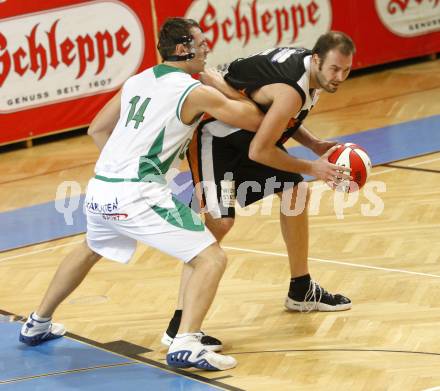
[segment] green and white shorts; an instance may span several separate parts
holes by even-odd
[[[197,214],[172,196],[171,191],[167,186],[154,183],[115,181],[108,181],[92,178],[89,182],[85,202],[85,210],[87,218],[87,243],[93,251],[109,259],[124,263],[128,263],[136,249],[137,241],[141,242],[179,259],[185,262],[189,262],[206,248],[217,241],[205,226]]]

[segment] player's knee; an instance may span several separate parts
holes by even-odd
[[[226,254],[222,248],[217,244],[217,245],[213,246],[212,251],[210,258],[210,262],[213,268],[222,273],[223,273],[226,267],[227,263],[227,258]]]
[[[227,264],[227,257],[225,253],[217,243],[216,243],[206,248],[202,253],[198,255],[196,259],[192,262],[194,267],[202,267],[210,272],[219,273],[223,274]]]

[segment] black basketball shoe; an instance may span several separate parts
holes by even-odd
[[[318,311],[325,312],[349,310],[352,306],[352,303],[350,299],[340,294],[333,295],[320,286],[317,282],[310,279],[309,288],[305,294],[299,294],[294,291],[290,290],[285,301],[285,307],[290,310],[304,312]]]

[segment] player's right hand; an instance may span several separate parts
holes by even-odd
[[[331,148],[324,154],[318,159],[312,162],[312,167],[311,174],[318,179],[325,181],[332,189],[335,189],[342,181],[346,180],[350,180],[354,179],[348,174],[352,171],[350,168],[333,164],[328,161],[328,157],[340,146],[336,145]]]

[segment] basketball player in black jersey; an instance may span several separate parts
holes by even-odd
[[[290,210],[294,210],[297,199],[306,205],[302,213],[295,216],[280,213],[280,223],[289,258],[291,279],[285,305],[288,309],[298,311],[338,311],[351,309],[351,300],[341,294],[331,294],[310,278],[308,267],[308,223],[307,204],[310,196],[308,188],[298,186],[303,180],[301,173],[311,175],[326,182],[334,188],[340,180],[349,178],[349,172],[341,173],[327,159],[337,143],[320,140],[309,132],[302,123],[317,101],[322,90],[334,93],[350,73],[355,46],[349,36],[339,32],[330,32],[320,37],[312,50],[289,47],[270,49],[244,59],[238,59],[231,63],[224,78],[216,72],[206,72],[202,76],[202,81],[217,88],[232,99],[240,91],[253,99],[266,114],[261,126],[256,133],[234,128],[212,118],[202,122],[189,149],[189,159],[194,183],[206,183],[199,188],[205,209],[206,224],[219,242],[233,226],[235,214],[235,199],[242,206],[246,206],[274,193],[283,198],[287,196],[290,201]],[[321,157],[314,161],[300,159],[289,155],[282,145],[291,137],[310,149]],[[178,307],[162,340],[165,345],[171,342],[180,322],[182,300],[179,300]],[[184,289],[190,270],[185,268],[182,276],[180,297]],[[207,335],[204,342],[221,348],[221,342]],[[249,183],[253,187],[249,191],[239,192],[247,189]],[[207,186],[206,181],[216,185]]]

